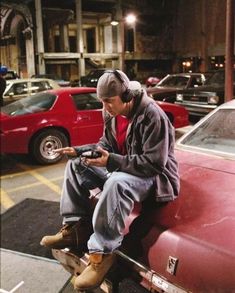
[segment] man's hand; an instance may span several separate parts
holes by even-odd
[[[76,157],[77,155],[75,149],[72,147],[64,147],[66,148],[62,148],[56,149],[55,148],[54,153],[64,154],[72,157]]]
[[[109,155],[109,152],[105,150],[100,147],[98,147],[97,150],[98,151],[102,154],[102,156],[98,158],[94,159],[82,158],[82,159],[86,165],[88,165],[100,167],[106,167]]]

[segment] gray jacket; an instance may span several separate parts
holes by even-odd
[[[174,156],[174,129],[164,112],[156,103],[152,98],[148,97],[145,91],[135,98],[132,112],[129,117],[131,121],[128,126],[126,144],[127,155],[119,155],[118,148],[115,136],[115,118],[104,112],[104,133],[98,144],[99,145],[110,152],[107,166],[108,172],[119,171],[125,172],[140,177],[156,177],[156,201],[169,201],[174,199],[179,193],[179,184],[178,165]],[[83,147],[75,147],[78,155],[82,152]],[[90,147],[90,144],[85,147]]]

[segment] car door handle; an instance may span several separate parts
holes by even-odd
[[[90,120],[90,116],[79,116],[77,120],[79,121],[84,120]]]

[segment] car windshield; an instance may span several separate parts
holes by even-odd
[[[9,104],[1,108],[1,111],[6,114],[12,116],[16,116],[35,113],[41,112],[49,110],[52,106],[57,96],[50,93],[43,92],[45,93],[40,93],[30,96],[21,99],[15,102]]]
[[[221,152],[231,154],[235,154],[235,109],[220,109],[212,115],[206,120],[201,124],[192,132],[181,141],[181,144],[191,146],[208,150],[215,152]]]
[[[188,83],[189,77],[185,76],[174,76],[168,75],[157,84],[157,88],[158,86],[167,87],[173,87],[182,88],[186,87],[187,83]]]

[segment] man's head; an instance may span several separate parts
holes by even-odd
[[[97,86],[97,94],[98,98],[102,100],[105,108],[111,115],[115,116],[119,114],[123,115],[127,115],[130,110],[130,102],[131,104],[135,92],[131,88],[132,83],[126,75],[125,73],[119,70],[106,70],[103,75],[99,78]]]
[[[130,82],[129,79],[125,73],[119,70],[106,70],[103,75],[99,78],[97,86],[97,92],[98,98],[103,99],[101,100],[106,99],[111,97],[118,96],[121,98],[124,103],[130,101],[131,97],[128,96],[129,92],[129,86]]]

